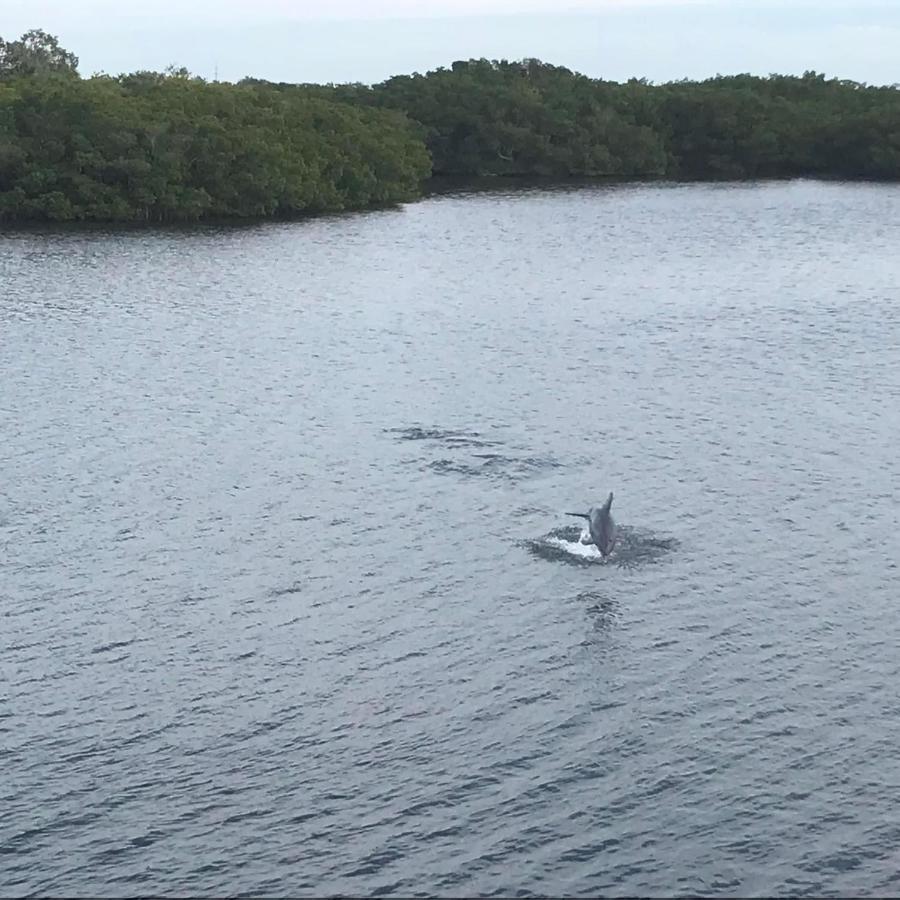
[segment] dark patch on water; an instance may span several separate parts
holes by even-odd
[[[116,641],[96,647],[91,650],[92,654],[98,654],[112,650],[129,646],[135,642],[135,639],[132,639],[124,641]]]
[[[303,592],[302,591],[304,586],[302,582],[295,582],[289,586],[282,588],[274,588],[269,591],[269,596],[276,597]]]
[[[386,429],[386,433],[394,434],[398,440],[430,442],[455,455],[429,459],[420,457],[406,460],[408,464],[420,464],[423,468],[439,474],[465,477],[487,477],[513,480],[531,476],[544,470],[558,468],[562,465],[552,456],[529,455],[526,450],[522,455],[503,453],[487,449],[501,447],[501,441],[486,439],[480,432],[414,427]]]
[[[458,460],[443,458],[432,461],[426,465],[428,469],[442,475],[455,475],[465,477],[489,477],[507,479],[517,479],[532,476],[546,470],[559,468],[561,464],[551,457],[517,457],[498,454],[473,454],[469,460]]]
[[[478,432],[472,432],[413,426],[409,427],[385,429],[385,433],[393,434],[398,441],[431,441],[443,444],[449,447],[480,447],[497,446],[498,442],[486,439]]]
[[[597,622],[610,623],[619,613],[618,603],[610,597],[599,592],[591,590],[581,592],[576,596],[576,601],[585,605],[586,610]]]

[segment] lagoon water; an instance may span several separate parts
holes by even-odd
[[[440,194],[401,209],[250,227],[147,231],[30,231],[0,236],[0,894],[165,895],[900,894],[900,453],[900,187],[804,182],[620,186]],[[578,541],[580,522],[566,517],[612,491],[623,539],[605,563]]]

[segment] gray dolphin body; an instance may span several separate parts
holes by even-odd
[[[591,507],[587,513],[565,513],[567,514],[588,520],[590,534],[592,541],[598,548],[605,558],[612,550],[616,539],[616,526],[610,511],[614,493],[610,492],[605,503],[599,507]]]

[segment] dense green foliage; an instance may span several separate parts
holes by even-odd
[[[654,85],[636,79],[623,84],[601,81],[534,60],[519,62],[473,60],[419,75],[393,77],[380,85],[278,85],[249,78],[235,84],[206,82],[182,70],[80,79],[76,58],[45,32],[33,31],[10,43],[0,39],[0,219],[174,221],[213,217],[280,216],[391,203],[415,197],[428,174],[491,176],[729,178],[799,176],[900,179],[900,90],[827,79],[821,75],[753,77],[748,75]]]
[[[24,34],[19,40],[6,42],[0,37],[0,79],[21,75],[43,75],[54,73],[77,75],[78,57],[60,46],[57,38],[39,29],[32,29]]]
[[[370,90],[358,87],[333,89],[337,96],[402,110],[428,128],[427,139],[435,173],[466,174],[703,178],[797,176],[900,179],[900,90],[829,79],[812,72],[799,77],[773,76],[762,78],[747,75],[653,85],[635,79],[623,84],[600,81],[530,59],[519,63],[480,61],[456,62],[451,68],[420,75],[394,77]]]
[[[454,63],[452,70],[440,69],[425,76],[397,76],[374,88],[373,101],[378,105],[402,109],[428,128],[427,143],[432,154],[434,171],[443,174],[643,177],[665,174],[669,167],[664,138],[654,127],[653,116],[642,122],[618,85],[597,81],[561,68],[532,61],[521,63],[493,63],[483,60]]]
[[[42,220],[184,221],[204,217],[256,217],[359,208],[413,198],[430,170],[429,154],[403,113],[338,103],[301,92],[282,92],[260,85],[208,84],[181,71],[80,79],[70,73],[11,73],[0,79],[0,218]]]

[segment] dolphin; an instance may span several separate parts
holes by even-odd
[[[614,494],[610,492],[604,504],[600,507],[591,506],[587,514],[571,512],[565,514],[588,520],[591,540],[598,548],[604,558],[612,551],[616,538],[616,526],[610,512]]]

